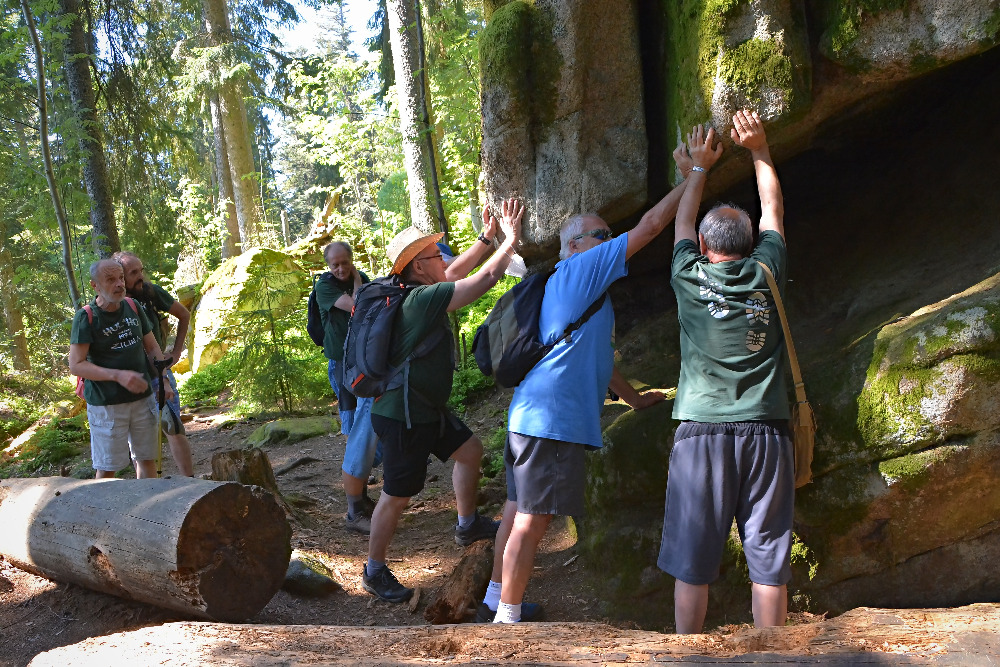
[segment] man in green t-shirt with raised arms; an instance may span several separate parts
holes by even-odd
[[[722,154],[722,144],[713,149],[714,129],[705,134],[699,125],[687,138],[693,165],[676,217],[671,283],[676,295],[680,328],[681,369],[672,417],[680,420],[670,458],[659,568],[675,577],[675,616],[677,633],[701,633],[707,609],[709,584],[719,576],[722,553],[735,517],[747,561],[752,587],[752,611],[756,627],[783,626],[786,617],[794,496],[794,467],[784,369],[785,346],[781,326],[762,262],[782,285],[787,275],[781,190],[758,113],[740,110],[734,117],[733,142],[751,151],[762,209],[759,238],[755,247],[752,222],[745,211],[729,204],[716,205],[704,217],[696,233],[696,220],[707,172]]]
[[[423,235],[413,226],[394,236],[387,252],[393,264],[391,274],[398,275],[403,284],[416,285],[403,302],[395,320],[391,338],[390,363],[397,367],[430,336],[438,336],[438,342],[424,355],[411,360],[407,383],[380,396],[371,409],[371,423],[384,447],[384,486],[371,520],[368,559],[361,576],[364,589],[384,600],[399,603],[410,599],[414,591],[402,585],[386,565],[386,554],[399,520],[411,497],[423,489],[429,454],[441,460],[454,460],[452,479],[458,514],[454,540],[463,547],[479,539],[494,539],[499,523],[478,515],[475,504],[484,445],[465,424],[446,410],[455,368],[452,339],[447,314],[476,301],[498,282],[508,267],[519,237],[523,206],[513,199],[502,203],[501,228],[506,238],[476,274],[468,275],[483,251],[474,246],[446,266],[437,243],[444,234]]]
[[[149,282],[144,273],[144,265],[134,253],[119,251],[112,256],[124,269],[127,294],[137,301],[152,324],[154,336],[161,350],[176,363],[183,353],[190,321],[190,314],[187,308],[159,286]],[[164,419],[161,425],[175,463],[182,475],[190,477],[194,475],[191,448],[180,414],[180,405],[175,378],[170,368],[165,368],[163,375],[174,395],[166,401]],[[166,314],[174,315],[178,322],[174,346],[169,350],[165,348],[166,336],[160,322],[166,318]],[[152,390],[155,398],[158,391],[157,378],[153,378]]]
[[[91,317],[84,308],[77,311],[73,321],[69,359],[70,372],[84,379],[84,394],[91,433],[92,462],[98,478],[111,478],[133,460],[138,478],[156,477],[157,407],[151,393],[147,356],[162,362],[163,355],[152,332],[152,325],[140,307],[134,310],[126,301],[124,272],[120,264],[110,258],[93,262],[90,268],[91,285],[97,295],[89,306]]]

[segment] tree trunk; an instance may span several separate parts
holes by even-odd
[[[243,99],[243,85],[231,78],[220,83],[217,95],[221,125],[224,129],[225,144],[231,175],[232,190],[242,246],[240,252],[255,241],[261,225],[261,205],[258,184],[258,173],[253,156],[249,127]],[[226,0],[203,0],[204,23],[208,32],[208,43],[214,47],[234,42],[229,20]]]
[[[78,0],[60,0],[62,12],[67,19],[69,33],[65,48],[65,72],[74,110],[84,133],[82,144],[85,156],[83,167],[84,182],[91,202],[90,217],[93,228],[93,240],[95,251],[100,257],[108,257],[121,249],[116,225],[109,178],[100,128],[96,112],[96,97],[91,76],[91,58],[88,50],[83,18]]]
[[[259,488],[189,479],[91,480],[50,477],[0,481],[0,554],[20,568],[48,578],[206,618],[231,622],[246,620],[260,611],[281,587],[291,554],[291,527],[271,494]]]
[[[433,664],[603,666],[669,664],[686,667],[713,665],[820,665],[844,667],[863,665],[994,665],[1000,646],[1000,604],[978,604],[954,609],[857,609],[833,619],[784,627],[756,628],[729,625],[709,635],[679,635],[615,627],[597,623],[535,623],[384,627],[351,627],[312,625],[264,625],[230,626],[219,624],[174,622],[91,639],[38,654],[28,667],[55,667],[116,664],[125,655],[135,664],[185,664],[266,667],[300,664],[347,665],[354,667]]]
[[[59,229],[62,249],[62,262],[66,277],[71,306],[75,310],[83,304],[73,268],[71,248],[72,238],[52,167],[51,153],[48,141],[48,128],[45,74],[42,48],[37,33],[34,20],[27,0],[21,0],[22,11],[30,33],[35,53],[35,59],[38,95],[39,125],[39,134],[45,174]]]
[[[225,218],[227,233],[222,242],[222,259],[241,255],[241,239],[230,165],[228,155],[228,149],[220,104],[218,95],[213,95],[210,100],[211,116],[213,130],[215,151],[215,171],[218,182],[219,198],[225,201],[226,211]]]
[[[423,48],[422,24],[420,15],[419,0],[387,0],[390,35],[398,97],[398,103],[405,165],[408,176],[408,186],[413,224],[426,233],[445,231],[445,242],[449,242],[447,221],[443,210],[434,148],[433,129],[430,119],[430,105]]]
[[[469,546],[461,559],[433,600],[424,611],[424,618],[433,624],[460,623],[468,617],[470,608],[474,609],[476,604],[484,595],[490,578],[493,565],[493,546],[491,541],[481,540]]]
[[[2,304],[4,317],[8,333],[11,339],[11,355],[14,369],[18,371],[30,371],[30,360],[23,325],[23,320],[18,298],[18,291],[14,282],[14,268],[13,260],[9,247],[9,237],[7,233],[6,226],[0,223],[0,285],[0,300]]]

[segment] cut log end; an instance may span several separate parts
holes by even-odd
[[[199,500],[186,517],[178,538],[178,569],[172,576],[181,588],[200,598],[209,617],[224,621],[244,620],[262,609],[281,587],[290,557],[291,528],[285,518],[284,511],[269,492],[261,488],[226,483]]]

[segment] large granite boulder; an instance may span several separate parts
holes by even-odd
[[[637,212],[646,202],[647,151],[641,67],[635,9],[631,0],[606,0],[601,2],[515,1],[495,4],[481,39],[483,137],[482,164],[486,190],[495,201],[514,195],[523,199],[529,209],[524,221],[525,255],[529,260],[551,257],[557,252],[559,227],[570,214],[593,211],[615,221]]]
[[[220,359],[235,341],[233,337],[242,318],[269,311],[279,316],[301,306],[303,297],[309,290],[308,274],[289,257],[280,252],[264,248],[254,248],[227,260],[207,278],[201,289],[201,296],[193,313],[194,343],[191,351],[192,367],[195,371]]]
[[[834,122],[890,100],[905,83],[996,46],[1000,38],[1000,8],[994,0],[684,0],[673,2],[562,2],[558,0],[492,0],[486,3],[488,21],[482,37],[483,176],[490,199],[521,196],[528,204],[523,253],[530,263],[552,258],[558,246],[558,228],[570,213],[596,211],[617,229],[626,229],[667,190],[673,169],[670,152],[695,123],[709,123],[717,129],[727,149],[708,183],[708,196],[715,196],[753,173],[747,152],[735,149],[728,137],[734,110],[752,106],[767,120],[772,152],[779,162],[814,147],[815,138]]]

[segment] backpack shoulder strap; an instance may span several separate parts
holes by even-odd
[[[130,306],[135,314],[138,314],[138,309],[136,304],[134,300],[130,297],[125,296],[124,299]]]
[[[793,377],[796,401],[802,403],[807,401],[803,380],[798,362],[793,340],[790,331],[778,286],[772,272],[766,264],[757,260],[758,264],[762,267],[770,289],[774,297],[776,307],[782,327]]]
[[[592,303],[576,321],[567,326],[562,335],[552,344],[553,346],[566,339],[570,339],[572,334],[586,323],[597,311],[601,309],[607,297],[606,291]]]
[[[88,324],[92,324],[93,320],[93,312],[89,304],[85,304],[82,309],[87,313]]]

